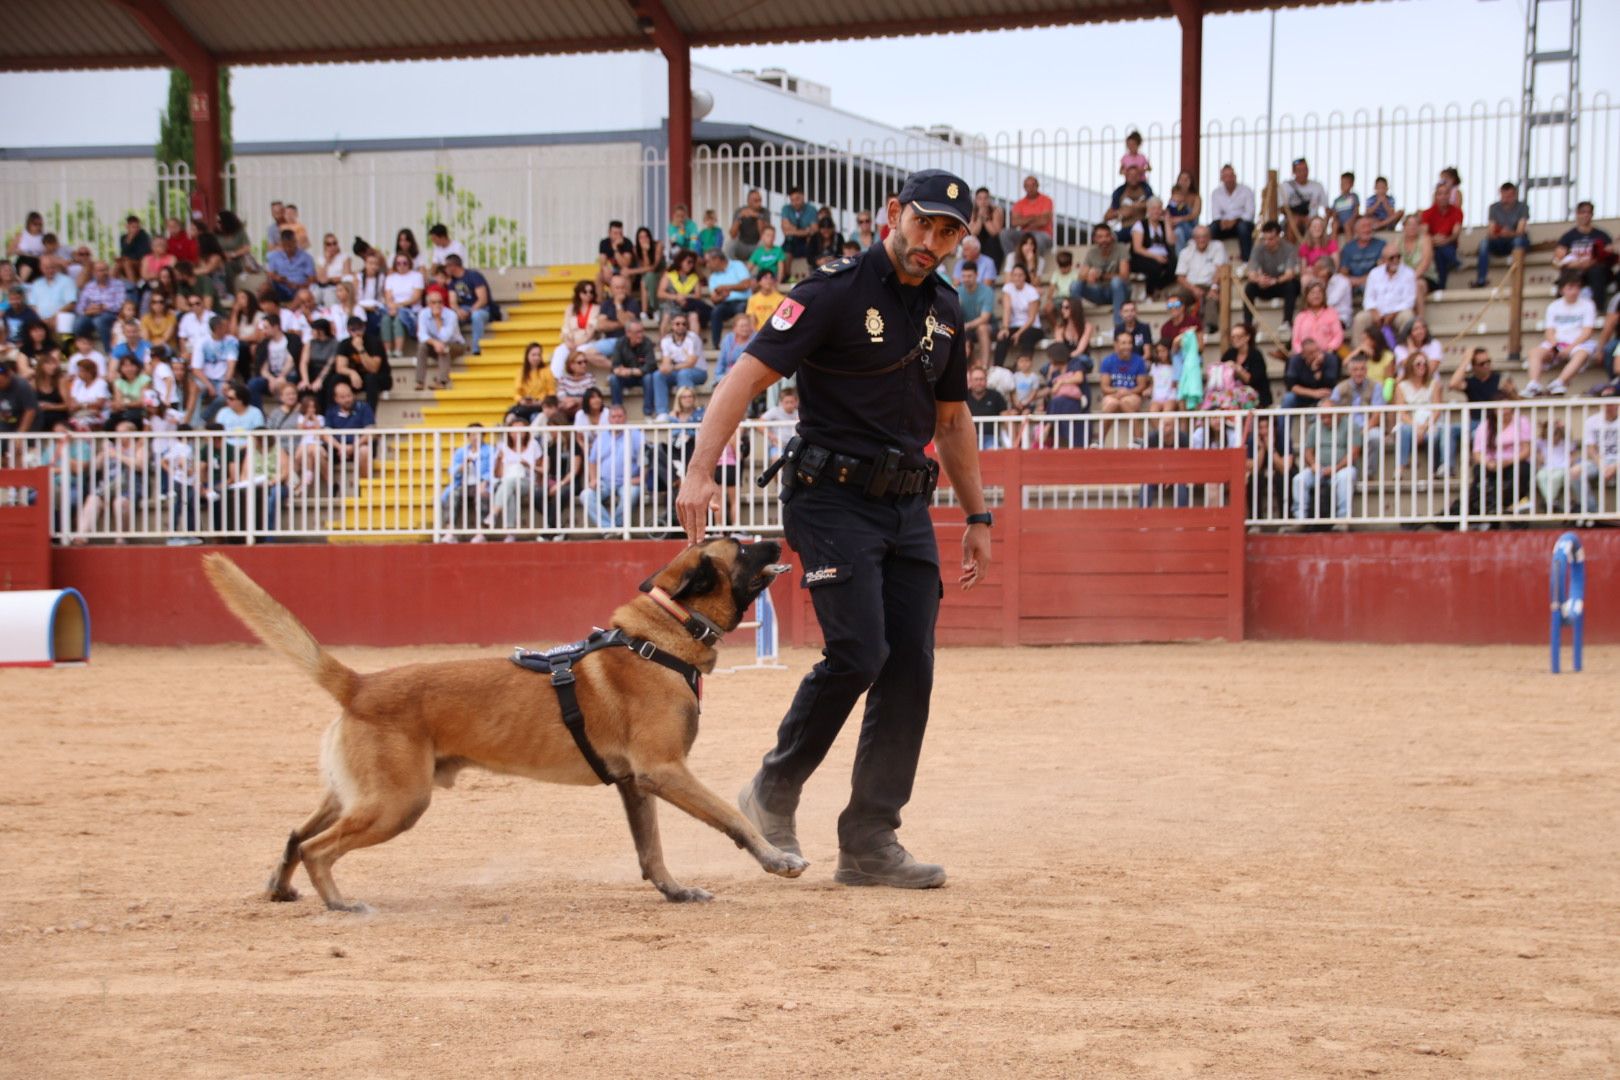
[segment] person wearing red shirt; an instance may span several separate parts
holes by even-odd
[[[1433,247],[1433,266],[1440,290],[1445,288],[1449,273],[1459,265],[1457,247],[1463,223],[1463,211],[1451,203],[1451,190],[1448,185],[1442,184],[1436,187],[1431,207],[1421,213],[1421,218],[1428,230]]]
[[[196,238],[187,232],[180,218],[171,217],[166,220],[166,232],[165,237],[168,253],[174,257],[177,262],[190,262],[194,264],[198,261],[199,253]]]
[[[1049,252],[1053,246],[1054,204],[1050,197],[1040,192],[1038,179],[1032,175],[1024,178],[1025,197],[1012,204],[1008,227],[1004,230],[1002,240],[1006,251],[1016,251],[1025,233],[1034,235],[1037,241],[1038,253],[1043,255]]]

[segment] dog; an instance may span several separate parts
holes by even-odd
[[[713,793],[688,770],[686,759],[698,732],[699,702],[683,675],[620,646],[589,653],[573,669],[584,733],[600,761],[593,767],[566,726],[553,682],[502,658],[414,664],[361,675],[331,656],[299,621],[226,556],[211,553],[202,563],[208,579],[233,613],[266,644],[290,657],[343,707],[323,738],[322,769],[328,787],[319,808],[289,837],[264,892],[272,902],[298,899],[291,880],[300,862],[329,910],[366,911],[368,906],[344,899],[333,878],[333,863],[350,851],[384,842],[412,827],[429,806],[434,785],[450,788],[459,769],[473,767],[563,784],[598,784],[600,765],[616,777],[644,878],[671,902],[710,901],[710,892],[676,882],[663,862],[654,799],[659,797],[727,835],[772,874],[794,879],[809,865],[801,856],[777,849],[733,806]],[[718,633],[734,629],[756,596],[789,567],[779,564],[780,544],[717,539],[685,550],[642,585],[643,593],[616,610],[611,625],[706,673],[714,670]]]

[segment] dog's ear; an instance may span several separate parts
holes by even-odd
[[[720,581],[719,574],[713,560],[707,555],[702,555],[696,565],[684,573],[676,587],[671,593],[672,599],[681,600],[689,596],[702,596],[714,590]]]

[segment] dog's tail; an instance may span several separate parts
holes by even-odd
[[[358,689],[360,676],[328,653],[291,612],[273,598],[230,559],[221,554],[211,553],[203,558],[203,568],[211,583],[232,612],[266,644],[292,659],[345,708],[349,706]]]

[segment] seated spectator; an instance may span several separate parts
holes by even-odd
[[[1572,476],[1580,493],[1581,512],[1591,515],[1602,512],[1613,512],[1620,507],[1620,399],[1611,396],[1604,400],[1601,410],[1590,414],[1583,424],[1582,457],[1577,474],[1572,471]]]
[[[625,389],[638,386],[642,391],[644,417],[650,418],[654,413],[652,389],[645,380],[658,369],[658,355],[653,342],[638,318],[625,324],[623,335],[618,340],[610,360],[609,386],[612,404],[623,405]]]
[[[755,325],[761,325],[773,315],[784,297],[777,287],[777,274],[768,268],[760,271],[757,277],[757,288],[745,304],[745,312]]]
[[[119,250],[117,276],[125,281],[138,281],[141,260],[151,253],[152,240],[140,217],[135,214],[130,214],[126,217],[124,233],[119,237]]]
[[[334,289],[334,302],[321,311],[320,316],[326,319],[333,328],[345,329],[351,319],[358,318],[364,322],[368,322],[366,309],[356,302],[354,282],[348,280],[338,282]],[[368,333],[372,332],[369,325]]]
[[[1166,202],[1167,218],[1178,252],[1186,247],[1191,241],[1202,210],[1202,199],[1197,191],[1195,182],[1190,172],[1184,171],[1179,174]]]
[[[1075,288],[1081,281],[1080,272],[1075,268],[1073,254],[1067,249],[1057,251],[1054,258],[1056,268],[1043,287],[1043,316],[1050,322],[1055,321],[1058,302],[1071,296]]]
[[[46,325],[28,302],[26,285],[15,282],[7,287],[4,315],[5,319],[5,341],[15,344],[22,340],[26,329],[33,324]],[[52,333],[48,327],[47,338]]]
[[[1361,446],[1352,424],[1341,422],[1341,411],[1324,401],[1319,416],[1307,427],[1303,441],[1302,468],[1292,481],[1294,519],[1306,520],[1317,516],[1319,489],[1331,491],[1331,516],[1342,519],[1350,517]]]
[[[198,343],[190,363],[200,400],[203,404],[202,420],[212,422],[223,403],[222,393],[227,382],[234,377],[239,357],[239,340],[230,334],[226,319],[214,315],[209,322],[209,336]]]
[[[980,242],[969,235],[962,243],[958,259],[953,271],[952,282],[961,285],[963,268],[970,265],[975,268],[978,281],[988,287],[994,283],[997,275],[997,265],[981,250]]]
[[[1389,250],[1384,253],[1383,266],[1369,274],[1363,296],[1363,309],[1353,321],[1352,330],[1358,336],[1363,329],[1370,327],[1382,328],[1388,341],[1396,340],[1400,328],[1413,318],[1416,301],[1416,278],[1411,268],[1405,265],[1398,251]]]
[[[844,241],[830,214],[823,213],[817,218],[815,231],[809,239],[808,245],[809,259],[812,266],[821,266],[842,256]]]
[[[1476,276],[1472,284],[1474,288],[1485,288],[1488,284],[1490,258],[1510,255],[1514,249],[1527,250],[1530,246],[1528,237],[1529,217],[1528,207],[1518,199],[1518,188],[1513,182],[1501,184],[1499,201],[1489,206],[1487,232],[1480,243]]]
[[[1596,353],[1602,364],[1605,377],[1612,380],[1616,377],[1615,359],[1617,348],[1620,348],[1620,290],[1610,298],[1596,349]]]
[[[721,252],[710,252],[706,257],[708,269],[707,289],[714,306],[710,318],[710,334],[713,346],[718,349],[720,337],[734,315],[745,310],[752,291],[753,283],[746,265],[741,260],[729,259]]]
[[[1237,238],[1240,248],[1240,259],[1247,264],[1251,256],[1256,208],[1254,192],[1246,185],[1239,184],[1233,167],[1229,164],[1223,166],[1220,172],[1220,183],[1212,193],[1210,201],[1210,215],[1212,219],[1212,238],[1218,240]]]
[[[304,351],[304,374],[307,381],[304,387],[319,394],[323,403],[330,404],[333,388],[339,381],[346,382],[375,414],[383,391],[394,388],[391,364],[379,340],[367,333],[365,321],[352,316],[344,328],[345,340],[336,342],[335,328],[326,320],[317,319],[312,327],[312,336]]]
[[[74,429],[80,431],[98,431],[104,428],[111,408],[112,394],[108,383],[98,372],[95,362],[87,358],[80,358],[72,367],[74,374],[66,389],[69,408],[69,419]]]
[[[1015,349],[1021,355],[1032,353],[1042,335],[1039,312],[1040,304],[1040,293],[1028,280],[1022,263],[1014,263],[1009,266],[1007,283],[1002,286],[1001,309],[1002,327],[996,337],[995,364],[1005,367],[1008,350]]]
[[[1572,510],[1581,506],[1580,484],[1570,482],[1575,479],[1573,470],[1581,468],[1580,451],[1570,439],[1569,432],[1562,415],[1541,422],[1541,437],[1536,440],[1535,458],[1542,464],[1536,471],[1536,489],[1541,495],[1541,508],[1549,513],[1559,510]]]
[[[1023,181],[1024,197],[1012,204],[1008,228],[1002,233],[1003,248],[1009,252],[1018,251],[1025,234],[1036,237],[1038,254],[1043,255],[1052,249],[1055,219],[1053,199],[1040,191],[1038,178],[1030,174]]]
[[[608,407],[599,389],[592,385],[584,391],[580,399],[580,405],[573,418],[573,426],[581,432],[588,445],[595,436],[594,429],[599,428],[606,422]],[[695,404],[695,392],[686,387],[685,392],[692,395]]]
[[[448,473],[448,481],[438,492],[441,521],[452,530],[472,527],[482,522],[492,504],[491,491],[494,480],[495,448],[484,439],[483,424],[472,422],[468,427],[465,442],[453,451]],[[443,542],[457,542],[456,533],[448,531],[435,538]],[[474,533],[473,542],[483,541],[482,533]]]
[[[175,314],[171,308],[169,297],[163,293],[153,293],[150,297],[150,305],[146,313],[140,316],[140,323],[144,339],[154,346],[161,345],[174,351],[178,345],[178,324]]]
[[[784,268],[789,257],[785,249],[777,244],[775,227],[767,225],[762,228],[760,234],[760,242],[748,260],[748,268],[758,277],[768,272],[778,281],[783,276]]]
[[[61,260],[48,255],[41,258],[39,275],[29,282],[27,288],[28,303],[37,317],[59,333],[71,333],[75,316],[74,308],[78,295],[78,289],[70,277],[63,272]]]
[[[731,261],[745,263],[759,244],[761,229],[769,220],[761,192],[757,189],[752,189],[747,193],[745,205],[735,211],[728,232],[728,238],[723,254]]]
[[[19,374],[16,364],[9,360],[0,360],[0,433],[10,434],[31,432],[37,430],[36,424],[46,415],[41,411],[39,397],[34,386]],[[0,460],[4,460],[4,447],[0,447]],[[59,410],[50,419],[60,415]]]
[[[1171,242],[1162,202],[1156,198],[1149,198],[1146,203],[1145,216],[1130,227],[1130,271],[1143,275],[1146,294],[1155,299],[1174,279],[1174,264],[1171,258]]]
[[[618,256],[622,253],[634,254],[634,246],[625,235],[623,221],[613,220],[608,223],[608,234],[599,243],[598,261],[599,271],[605,275],[610,275],[618,269]]]
[[[1405,335],[1394,350],[1396,367],[1395,374],[1397,378],[1401,376],[1409,357],[1420,352],[1428,359],[1431,373],[1438,376],[1444,356],[1443,346],[1432,338],[1425,320],[1418,316],[1407,324]]]
[[[696,270],[697,256],[690,250],[676,255],[671,268],[660,281],[657,294],[659,303],[660,323],[660,335],[667,334],[672,318],[678,314],[689,314],[700,328],[711,312],[711,305],[704,298],[704,286]]]
[[[380,326],[382,340],[391,347],[390,358],[403,358],[406,354],[405,339],[416,335],[416,325],[425,289],[425,281],[422,272],[414,267],[409,256],[403,251],[395,254],[392,272],[388,274],[383,283],[383,303]]]
[[[1087,383],[1093,365],[1089,355],[1083,352],[1071,353],[1067,363],[1061,366],[1055,363],[1049,365],[1049,386],[1047,391],[1046,412],[1049,416],[1079,416],[1090,412],[1091,396]],[[1051,429],[1052,442],[1059,448],[1085,444],[1082,424],[1071,421],[1055,423]],[[1037,445],[1046,445],[1046,428],[1037,428]],[[1131,346],[1117,338],[1119,345],[1132,355]]]
[[[1001,417],[1009,411],[1008,403],[1002,395],[987,386],[986,370],[982,367],[974,366],[969,368],[967,376],[967,393],[966,404],[971,415],[977,420]],[[993,422],[976,425],[979,449],[984,450],[994,449],[999,445],[997,425]]]
[[[1417,352],[1410,357],[1404,373],[1396,384],[1394,404],[1404,407],[1397,417],[1397,470],[1403,476],[1413,458],[1414,447],[1420,441],[1426,446],[1430,468],[1435,475],[1450,476],[1453,470],[1453,457],[1461,445],[1462,426],[1448,423],[1446,414],[1435,407],[1444,401],[1444,388],[1427,356]]]
[[[31,365],[37,365],[47,353],[60,352],[59,343],[50,328],[43,322],[35,321],[25,324],[23,333],[12,358],[19,363],[20,369],[26,372]]]
[[[1140,412],[1149,372],[1144,358],[1133,350],[1133,343],[1128,334],[1121,332],[1115,334],[1113,351],[1103,359],[1099,368],[1100,376],[1101,410],[1104,414],[1121,413],[1135,413]]]
[[[570,424],[590,393],[597,392],[594,377],[587,371],[584,353],[576,353],[567,357],[563,374],[557,380],[558,388],[557,395],[561,413]]]
[[[1366,278],[1379,264],[1386,246],[1384,240],[1373,235],[1375,221],[1369,216],[1363,216],[1356,219],[1352,228],[1353,238],[1346,243],[1339,253],[1339,264],[1353,287],[1360,288],[1365,286]]]
[[[657,368],[651,375],[654,414],[668,412],[671,393],[679,386],[698,387],[704,385],[708,377],[701,340],[696,333],[688,329],[688,316],[678,315],[671,319],[671,332],[660,340]]]
[[[851,244],[855,247],[855,253],[869,250],[879,242],[876,231],[873,227],[873,219],[870,211],[858,211],[856,217],[856,224],[855,231],[846,238],[846,255]]]
[[[436,363],[437,369],[432,381],[432,389],[446,389],[450,383],[450,372],[454,359],[466,353],[467,347],[461,335],[458,320],[438,294],[429,295],[427,309],[420,316],[417,333],[419,344],[416,361],[416,389],[420,391],[425,388],[430,366]]]
[[[1374,193],[1367,199],[1364,215],[1372,219],[1376,230],[1381,231],[1393,230],[1404,217],[1404,211],[1398,210],[1394,197],[1389,194],[1387,178],[1381,176],[1374,179]]]
[[[628,267],[621,271],[631,284],[633,294],[644,303],[650,304],[659,280],[666,268],[666,263],[663,245],[653,237],[652,230],[642,225],[636,231],[633,243],[633,254]]]
[[[44,225],[42,215],[36,211],[31,211],[26,215],[24,229],[8,238],[6,255],[16,263],[22,282],[29,282],[41,272],[40,258],[44,253]]]
[[[963,239],[964,257],[967,239],[975,240],[975,257],[982,250],[983,255],[990,260],[991,268],[998,267],[1005,258],[1006,251],[1002,242],[1002,235],[1006,226],[1005,210],[992,198],[989,188],[981,186],[975,190],[972,215],[968,225],[968,238]],[[986,275],[981,266],[980,275],[981,281],[987,285],[991,283],[992,276]],[[862,212],[867,218],[864,229],[871,230],[871,214]],[[864,237],[863,227],[858,217],[857,234]],[[872,244],[863,242],[862,250],[866,250]],[[877,241],[875,230],[872,234],[872,243]]]
[[[1303,342],[1308,338],[1313,339],[1327,352],[1339,352],[1344,344],[1344,328],[1337,311],[1327,305],[1325,282],[1315,281],[1304,290],[1304,304],[1292,324],[1292,353],[1302,353]]]
[[[357,433],[375,426],[374,414],[369,405],[357,400],[352,385],[340,380],[332,388],[333,403],[325,414],[323,431],[320,436],[339,478],[352,475],[358,478],[370,477],[373,438]]]
[[[279,317],[284,329],[289,335],[298,337],[306,343],[311,336],[312,320],[319,317],[319,311],[315,304],[312,291],[305,288],[297,291],[291,301],[280,305]]]
[[[109,366],[106,356],[95,347],[96,343],[94,338],[89,333],[74,336],[73,343],[73,350],[67,358],[68,362],[72,364],[82,359],[89,359],[95,363],[99,375],[104,377],[108,375]]]
[[[1384,387],[1386,400],[1393,401],[1394,381],[1398,376],[1396,368],[1394,351],[1388,345],[1380,329],[1368,326],[1355,338],[1355,346],[1344,358],[1345,366],[1359,359],[1367,364],[1370,377]]]
[[[693,252],[698,256],[706,255],[708,251],[723,247],[725,235],[718,225],[718,216],[716,210],[708,209],[703,213],[702,226],[699,232],[697,245]]]
[[[766,410],[760,418],[763,423],[773,426],[767,430],[769,460],[774,460],[795,432],[799,421],[799,394],[795,386],[788,385],[782,387],[778,404]]]
[[[1272,408],[1273,400],[1269,373],[1264,356],[1254,343],[1251,328],[1243,323],[1234,323],[1231,328],[1231,345],[1221,356],[1221,363],[1232,365],[1236,378],[1254,392],[1256,407],[1263,409]]]
[[[1079,300],[1111,305],[1114,320],[1118,321],[1129,290],[1129,252],[1117,246],[1114,231],[1106,224],[1099,224],[1093,227],[1091,245],[1087,248],[1082,260],[1081,281],[1076,287],[1078,292],[1071,292],[1071,296]]]
[[[689,209],[685,204],[676,204],[671,210],[671,218],[666,231],[666,246],[672,259],[676,253],[685,250],[694,250],[698,247],[699,231],[696,222],[691,219]]]
[[[1515,512],[1520,501],[1528,499],[1533,478],[1530,460],[1535,448],[1535,432],[1529,419],[1517,407],[1481,409],[1481,420],[1475,429],[1472,443],[1475,483],[1470,486],[1471,511],[1476,514],[1503,514]],[[1515,401],[1516,395],[1510,385],[1502,390],[1501,401]]]
[[[1319,182],[1310,178],[1308,161],[1303,157],[1292,162],[1292,175],[1281,183],[1279,190],[1279,200],[1289,239],[1304,247],[1308,221],[1323,216],[1328,200],[1325,190]]]
[[[1314,339],[1306,339],[1302,344],[1302,352],[1289,359],[1284,376],[1285,393],[1281,405],[1284,409],[1316,407],[1328,397],[1340,378],[1340,365],[1338,356],[1326,352]]]
[[[90,279],[80,289],[75,308],[77,316],[74,329],[75,333],[95,333],[104,348],[111,348],[111,333],[125,300],[125,289],[122,283],[113,279],[106,261],[97,261],[93,263]]]
[[[1444,289],[1451,271],[1459,265],[1458,247],[1463,221],[1462,209],[1452,202],[1452,188],[1443,183],[1436,186],[1431,206],[1420,215],[1430,241],[1437,289]]]
[[[1590,201],[1583,201],[1577,204],[1574,227],[1566,231],[1560,238],[1554,254],[1554,264],[1563,272],[1574,272],[1580,274],[1597,309],[1604,310],[1612,275],[1620,254],[1615,251],[1612,238],[1604,230],[1593,227],[1594,207]]]
[[[1261,241],[1249,261],[1246,275],[1245,294],[1250,303],[1245,307],[1244,322],[1253,327],[1252,305],[1259,299],[1282,299],[1284,306],[1283,323],[1291,327],[1300,290],[1300,263],[1297,249],[1283,239],[1282,228],[1272,221],[1261,227]]]
[[[1160,341],[1173,347],[1175,342],[1188,330],[1197,331],[1200,325],[1197,305],[1189,298],[1184,298],[1180,295],[1172,295],[1166,302],[1167,321],[1160,327]]]
[[[1147,200],[1154,197],[1153,188],[1145,181],[1143,172],[1137,168],[1127,168],[1124,182],[1112,192],[1109,209],[1104,213],[1103,223],[1111,223],[1121,242],[1127,242],[1131,228],[1145,217]]]
[[[1449,381],[1449,389],[1463,392],[1467,401],[1477,404],[1497,400],[1501,390],[1501,374],[1493,369],[1489,351],[1483,348],[1475,348],[1472,353],[1469,362],[1458,367]]]
[[[281,432],[296,431],[298,427],[299,405],[301,397],[295,382],[283,382],[280,388],[273,406],[265,412],[265,426],[267,430]]]
[[[1563,364],[1563,368],[1545,389],[1552,396],[1563,396],[1567,391],[1567,385],[1586,365],[1594,352],[1594,338],[1598,323],[1595,307],[1591,300],[1581,296],[1583,282],[1579,273],[1566,271],[1559,278],[1559,297],[1550,302],[1544,315],[1545,337],[1530,353],[1528,364],[1530,378],[1524,392],[1526,398],[1539,397],[1545,390],[1540,380],[1543,369],[1549,365]]]
[[[1190,231],[1190,242],[1182,247],[1177,258],[1175,273],[1177,282],[1183,291],[1193,295],[1201,311],[1214,315],[1219,298],[1218,270],[1229,262],[1224,244],[1213,243],[1209,227],[1200,225]]]
[[[26,394],[15,392],[10,394],[12,417],[20,424],[16,430],[43,433],[53,431],[58,423],[66,422],[70,415],[65,390],[69,380],[63,369],[60,353],[52,352],[43,356],[26,382],[33,392],[36,408],[31,427],[23,427],[28,399]],[[9,363],[14,379],[24,379],[14,361],[0,361],[0,365]]]
[[[733,319],[730,331],[722,337],[719,355],[714,374],[714,383],[716,388],[745,352],[759,323],[751,315],[745,314]],[[652,361],[644,370],[656,370],[657,364],[650,339],[647,343],[647,352]]]
[[[1014,266],[1020,267],[1024,270],[1026,283],[1040,290],[1045,280],[1045,260],[1040,253],[1039,245],[1035,234],[1026,233],[1021,236],[1017,247],[1007,255],[1003,269],[1003,276],[1009,276]]]
[[[609,429],[601,433],[587,451],[585,486],[578,497],[590,526],[600,529],[618,529],[624,526],[631,508],[640,504],[645,437],[640,429],[623,427],[627,418],[623,406],[611,406],[609,412]]]
[[[163,271],[171,269],[178,263],[178,259],[168,252],[166,237],[160,236],[153,239],[150,253],[142,259],[139,270],[139,278],[143,288],[147,290],[158,287],[162,280]]]
[[[596,357],[611,357],[629,322],[639,322],[643,309],[640,300],[631,294],[629,278],[622,274],[615,274],[609,279],[608,294],[601,302],[597,310],[593,339],[581,346]],[[591,360],[598,366],[608,366],[605,360]]]
[[[179,382],[173,366],[171,352],[164,346],[152,346],[149,353],[146,370],[152,381],[151,388],[158,399],[160,410],[175,408],[185,404],[180,392]]]
[[[315,263],[315,272],[312,284],[317,301],[323,307],[331,307],[336,301],[338,284],[353,275],[351,255],[340,247],[335,234],[327,233],[323,236],[321,256]]]
[[[426,253],[429,269],[445,264],[451,256],[459,258],[464,266],[468,261],[468,254],[464,245],[459,241],[452,240],[447,226],[441,223],[436,223],[428,230],[428,247]]]
[[[510,413],[502,420],[502,427],[507,429],[497,450],[493,452],[490,478],[494,485],[494,492],[488,503],[490,510],[483,522],[489,527],[513,530],[541,525],[535,514],[535,493],[546,484],[546,440],[535,436],[516,414]],[[504,539],[509,543],[517,539],[510,530]]]
[[[222,209],[216,215],[216,228],[214,237],[218,244],[222,262],[221,268],[224,275],[224,291],[229,294],[242,287],[237,280],[251,269],[258,271],[258,264],[254,255],[250,235],[238,216],[229,209]]]
[[[1001,394],[1007,402],[1009,414],[1032,415],[1041,408],[1049,396],[1046,380],[1035,368],[1033,356],[1020,355],[1015,362],[1015,370],[1011,373],[1010,389],[1005,388],[1006,369],[993,369],[1004,377],[1003,386],[992,385],[990,381],[991,370],[988,365],[976,365],[985,372],[987,387]],[[1066,345],[1070,330],[1067,326],[1053,346]],[[1079,332],[1088,342],[1095,328],[1089,323]],[[1071,350],[1064,358],[1064,368],[1075,353]],[[1073,318],[1071,306],[1071,322]]]
[[[1329,259],[1336,272],[1338,264],[1338,243],[1330,231],[1327,219],[1313,216],[1306,224],[1304,234],[1299,246],[1299,255],[1302,267],[1306,268],[1302,274],[1302,287],[1314,279],[1314,267],[1323,258]]]
[[[552,372],[561,380],[567,370],[568,362],[576,351],[585,350],[595,337],[600,310],[597,300],[597,284],[593,281],[576,281],[573,288],[569,307],[564,314],[560,340],[552,355]]]
[[[251,350],[251,375],[246,381],[246,389],[249,402],[262,410],[267,397],[273,400],[280,398],[283,387],[291,387],[294,392],[308,381],[303,372],[303,346],[298,338],[288,336],[278,324],[272,324],[265,335]]]
[[[808,264],[810,258],[809,243],[818,226],[817,213],[814,207],[808,203],[801,188],[796,185],[789,188],[787,204],[783,206],[781,213],[783,248],[789,261],[789,275],[793,272],[791,263],[795,260],[803,260]],[[780,268],[775,265],[755,263],[758,268],[767,268],[780,272]]]
[[[965,255],[956,268],[959,283],[957,291],[962,310],[969,363],[982,358],[987,364],[991,357],[991,340],[994,332],[993,323],[998,300],[995,291],[980,279],[977,260],[968,260]]]
[[[1354,191],[1355,177],[1353,172],[1344,172],[1340,178],[1340,192],[1332,201],[1329,208],[1333,223],[1335,233],[1342,235],[1349,235],[1361,213],[1361,200],[1359,194]]]
[[[238,483],[247,476],[246,459],[249,445],[248,432],[259,430],[265,427],[265,419],[261,410],[250,403],[246,387],[239,381],[234,380],[226,383],[221,392],[223,405],[213,420],[227,434],[224,440],[225,454],[229,483]]]
[[[1120,316],[1114,324],[1108,341],[1122,331],[1128,332],[1132,336],[1133,350],[1146,356],[1153,341],[1153,333],[1150,326],[1139,319],[1137,306],[1134,301],[1127,301],[1122,305]]]
[[[297,291],[309,284],[315,278],[315,266],[313,258],[308,252],[299,248],[294,231],[290,228],[283,228],[279,246],[270,252],[264,267],[274,296],[284,301],[291,300]]]
[[[539,342],[531,342],[526,346],[521,369],[516,377],[513,393],[514,403],[509,411],[517,416],[520,421],[528,423],[539,413],[541,401],[549,396],[555,396],[557,389],[556,378],[545,361],[543,349]]]
[[[1178,411],[1178,382],[1176,366],[1172,362],[1170,345],[1163,343],[1154,345],[1148,368],[1148,379],[1147,411],[1155,413]]]

